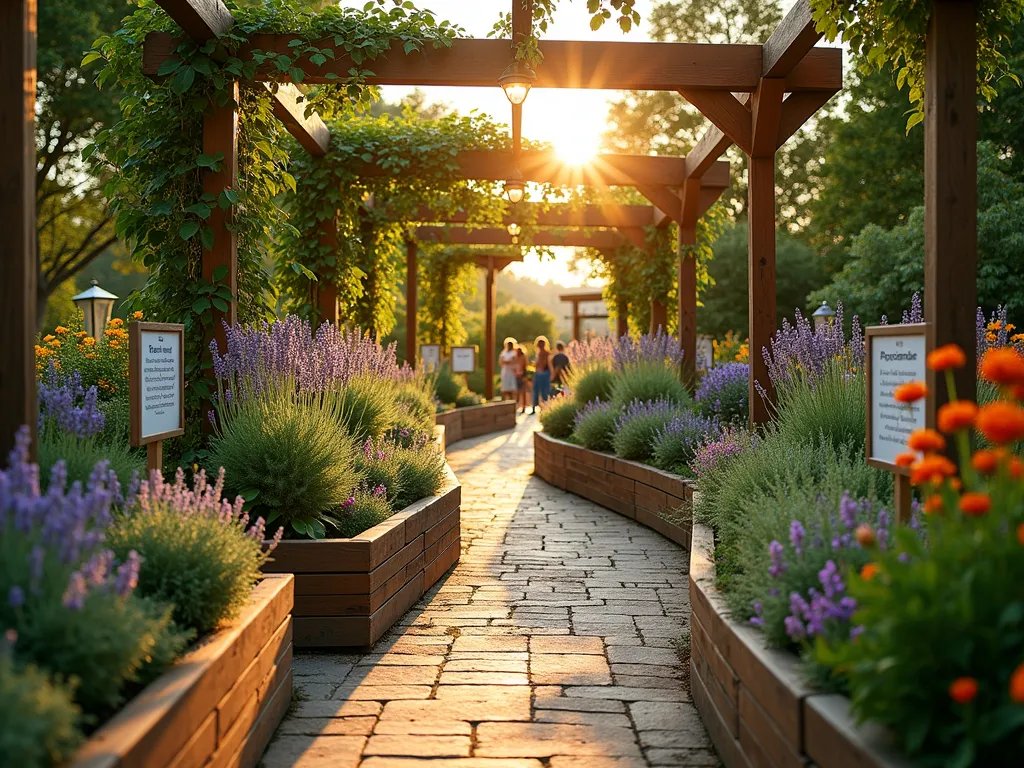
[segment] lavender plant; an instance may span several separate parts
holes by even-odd
[[[678,371],[683,357],[683,353],[676,338],[659,329],[656,333],[643,335],[636,339],[626,335],[619,339],[614,349],[614,363],[617,370],[623,371],[631,368],[652,366],[665,367]]]
[[[726,471],[729,461],[743,453],[757,448],[759,437],[742,426],[731,425],[726,427],[716,436],[712,436],[699,442],[690,466],[699,481],[710,482]]]
[[[243,499],[238,496],[233,503],[223,498],[224,472],[220,472],[215,484],[209,485],[204,471],[195,474],[191,489],[186,485],[184,471],[178,468],[174,483],[166,483],[160,473],[153,472],[108,532],[108,543],[117,560],[125,562],[141,559],[137,588],[138,594],[174,606],[173,617],[178,626],[193,630],[200,636],[214,630],[221,622],[235,618],[247,603],[253,586],[259,579],[261,568],[284,532],[281,527],[264,551],[265,522],[257,517],[251,526],[248,513],[242,511]]]
[[[386,498],[386,489],[382,486],[371,487],[363,485],[352,493],[344,503],[337,519],[338,534],[344,538],[351,538],[385,521],[394,513]]]
[[[86,389],[82,384],[81,375],[76,371],[62,378],[51,360],[37,386],[37,393],[40,413],[39,424],[39,435],[45,436],[52,432],[61,432],[68,433],[80,438],[92,437],[99,434],[105,426],[105,416],[98,406],[98,391],[95,385]]]
[[[171,629],[171,611],[134,594],[140,566],[139,557],[131,553],[119,563],[106,543],[113,505],[122,501],[119,480],[101,461],[85,485],[75,482],[68,489],[62,463],[53,468],[47,494],[40,493],[38,466],[28,462],[29,432],[20,431],[6,471],[0,471],[0,626],[18,633],[13,657],[18,664],[33,664],[62,679],[76,679],[75,700],[89,719],[109,714],[121,703],[129,686],[143,683],[178,656],[188,637]]]
[[[576,414],[574,424],[573,439],[587,449],[596,451],[609,452],[613,450],[613,440],[615,432],[615,424],[618,413],[610,403],[595,400],[588,403]]]
[[[844,329],[844,313],[842,303],[838,302],[833,323],[817,328],[796,309],[794,325],[784,318],[781,330],[776,333],[771,342],[771,350],[762,349],[770,380],[777,391],[782,391],[795,381],[801,381],[813,387],[833,361],[841,361],[843,368],[850,371],[860,371],[863,367],[865,350],[862,331],[858,316],[853,317],[851,337],[847,340]]]
[[[681,475],[692,476],[693,472],[690,466],[699,445],[710,441],[721,433],[720,421],[713,417],[702,416],[689,411],[684,411],[674,416],[662,427],[657,430],[653,440],[652,456],[654,465],[661,469]]]
[[[645,402],[636,400],[630,403],[616,416],[613,446],[616,455],[625,459],[641,461],[648,461],[653,458],[655,438],[666,425],[683,415],[683,411],[676,402],[665,398]]]
[[[570,341],[566,349],[566,353],[570,360],[573,368],[605,365],[604,366],[610,367],[614,364],[616,344],[609,336],[595,336],[588,339]]]
[[[705,373],[695,394],[695,399],[700,411],[704,416],[716,418],[720,423],[745,424],[749,417],[749,365],[742,363],[728,363],[712,368]]]

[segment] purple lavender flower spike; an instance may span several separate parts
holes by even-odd
[[[800,520],[792,520],[790,527],[790,540],[798,557],[803,555],[803,546],[806,535],[806,531]]]
[[[769,546],[769,551],[772,563],[769,568],[769,574],[774,578],[778,578],[786,571],[787,566],[784,560],[784,549],[781,543],[774,539]]]
[[[22,607],[25,602],[25,594],[23,589],[17,585],[10,586],[8,593],[8,603],[11,608],[17,609]]]

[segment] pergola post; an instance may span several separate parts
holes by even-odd
[[[202,248],[202,277],[211,283],[219,272],[225,276],[216,282],[227,285],[232,295],[225,312],[213,308],[213,324],[205,343],[215,338],[222,353],[227,348],[224,324],[233,325],[237,322],[238,272],[237,237],[231,225],[233,208],[223,208],[215,204],[207,223],[213,233],[213,244],[211,248]],[[229,88],[229,101],[223,105],[211,105],[204,116],[203,127],[203,153],[209,156],[223,154],[218,169],[204,171],[203,190],[219,200],[222,191],[236,189],[238,177],[238,117],[239,85],[236,80]]]
[[[0,284],[4,289],[0,301],[0,325],[4,330],[4,340],[0,347],[0,447],[0,456],[5,457],[13,446],[16,431],[27,424],[32,434],[31,457],[36,455],[35,435],[37,416],[34,347],[37,301],[35,190],[36,159],[35,136],[37,0],[11,0],[0,5],[0,147],[0,211],[5,241],[0,261]]]
[[[572,318],[573,338],[579,341],[582,335],[582,322],[579,310],[579,302],[575,300],[572,303]]]
[[[487,260],[485,283],[485,349],[484,353],[485,363],[485,400],[490,401],[494,395],[495,360],[494,355],[496,339],[496,320],[495,315],[496,293],[496,271],[493,257],[488,255]]]
[[[776,233],[775,156],[784,90],[784,79],[763,78],[752,99],[752,149],[748,165],[748,276],[750,375],[748,392],[751,425],[765,424],[770,418],[770,403],[774,402],[774,394],[762,350],[769,346],[776,327]],[[758,382],[765,391],[765,398],[756,390]]]
[[[335,280],[337,276],[328,281],[320,274],[318,281],[312,285],[315,296],[314,307],[318,314],[321,322],[328,322],[336,326],[339,321],[339,314],[337,290]],[[337,211],[330,219],[317,222],[317,232],[320,245],[327,248],[336,256],[338,247],[337,226]]]
[[[976,68],[976,4],[959,0],[935,0],[926,38],[925,91],[925,234],[924,311],[929,349],[956,342],[965,352],[969,364],[953,372],[958,399],[974,399],[976,392],[976,339],[975,320],[977,301],[977,243]],[[928,370],[927,378],[931,404],[927,414],[928,424],[934,428],[937,407],[948,400],[941,374]]]
[[[616,338],[620,339],[628,334],[628,305],[622,298],[618,298],[616,304]]]
[[[418,247],[415,241],[411,239],[406,239],[406,360],[411,366],[415,366],[417,355],[417,341],[418,299],[417,295],[418,283],[418,268],[417,263]]]
[[[687,249],[683,230],[680,226],[677,245],[678,263],[678,334],[680,349],[683,353],[680,372],[682,381],[689,387],[693,386],[696,380],[696,349],[697,337],[696,326],[697,288],[695,255]]]
[[[661,301],[657,299],[651,299],[650,334],[656,333],[659,329],[667,333],[667,306]]]

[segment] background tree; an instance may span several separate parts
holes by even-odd
[[[833,306],[841,299],[850,314],[858,314],[869,324],[877,322],[883,315],[897,319],[914,292],[924,292],[924,208],[919,206],[912,210],[905,222],[889,229],[871,223],[851,240],[849,261],[828,286],[812,293],[807,299],[810,305],[827,299]],[[978,302],[988,313],[1004,302],[1012,318],[1024,320],[1024,293],[1016,289],[1024,283],[1024,182],[1009,176],[1012,160],[1001,158],[992,144],[979,143],[978,151]]]
[[[97,38],[114,31],[131,9],[124,0],[44,0],[38,7],[38,46],[36,144],[37,149],[36,206],[37,215],[38,323],[42,326],[49,296],[117,241],[102,188],[103,180],[82,160],[82,152],[100,130],[118,120],[120,94],[115,88],[97,89],[92,73],[82,73],[83,56]]]
[[[744,339],[748,332],[748,246],[746,221],[732,224],[718,239],[713,246],[714,255],[707,267],[715,286],[709,288],[697,313],[698,332],[721,338],[730,330]],[[780,231],[777,235],[776,272],[777,325],[786,317],[792,318],[795,307],[803,311],[810,308],[805,302],[808,292],[822,285],[825,279],[821,263],[812,249],[799,237]]]

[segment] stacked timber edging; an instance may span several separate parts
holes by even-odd
[[[435,424],[445,426],[445,444],[450,445],[460,440],[490,433],[513,429],[516,425],[516,404],[510,400],[455,409],[437,414],[435,418]]]
[[[688,521],[680,524],[665,519],[664,514],[678,515],[680,508],[689,507],[692,501],[692,485],[685,479],[640,463],[593,451],[549,436],[541,432],[534,432],[534,452],[535,474],[550,484],[568,491],[635,520],[685,547],[690,547],[690,525]]]
[[[797,657],[785,652],[764,647],[759,631],[732,621],[716,583],[713,535],[709,527],[697,523],[693,528],[690,558],[689,585],[691,609],[690,678],[692,698],[726,768],[784,768],[813,765],[823,768],[909,768],[911,763],[894,751],[882,727],[855,725],[850,715],[848,699],[842,695],[817,693],[804,684]]]
[[[255,767],[292,700],[292,632],[293,578],[289,575],[266,576],[254,589],[251,601],[236,621],[200,641],[196,647],[136,696],[117,715],[95,732],[64,768],[183,768],[213,765]]]
[[[459,558],[461,545],[460,532],[461,487],[451,470],[446,466],[447,479],[443,490],[437,495],[418,501],[378,525],[351,539],[282,541],[264,568],[265,572],[290,573],[295,575],[294,640],[296,647],[365,647],[374,644]]]

